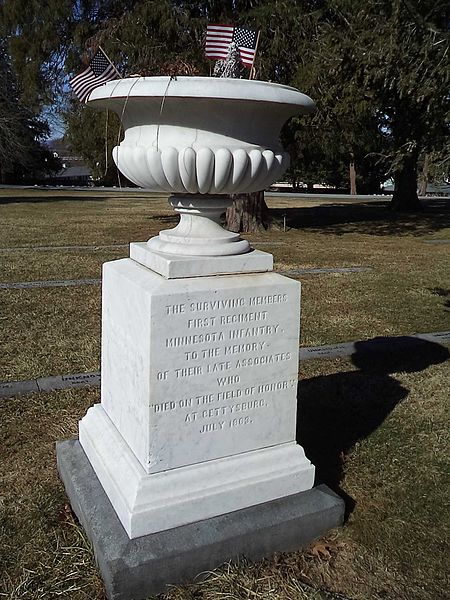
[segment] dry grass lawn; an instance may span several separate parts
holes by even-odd
[[[443,347],[425,342],[421,350],[373,359],[357,352],[349,359],[310,361],[300,365],[298,438],[317,467],[318,477],[343,494],[349,511],[346,524],[306,550],[253,564],[225,565],[192,585],[168,590],[163,600],[440,600],[450,599],[448,571],[450,514],[446,499],[449,486],[449,352]],[[285,233],[278,225],[268,232],[249,236],[275,255],[276,268],[370,266],[373,272],[302,276],[302,344],[312,345],[382,336],[449,329],[449,246],[425,244],[426,239],[450,239],[449,208],[438,201],[416,217],[395,217],[380,203],[352,205],[329,201],[270,199],[278,224],[286,212],[288,229]],[[0,440],[0,598],[8,600],[105,600],[104,591],[89,544],[72,514],[56,471],[54,442],[77,435],[77,423],[91,404],[99,401],[98,389],[56,391],[0,400]],[[124,197],[108,192],[15,192],[0,189],[0,197],[2,282],[100,277],[101,262],[126,255],[126,248],[96,248],[146,239],[174,221],[163,199],[135,193]],[[96,370],[99,364],[100,288],[93,285],[64,288],[0,290],[3,357],[0,380],[28,379],[36,376]],[[46,250],[32,247],[92,245],[92,249]]]
[[[424,240],[450,235],[450,208],[436,203],[419,216],[393,216],[381,202],[353,205],[325,200],[281,199],[271,198],[268,203],[273,209],[276,226],[270,231],[247,236],[261,249],[274,253],[275,269],[363,266],[373,267],[371,272],[298,276],[303,285],[302,318],[302,345],[319,345],[387,335],[399,335],[449,329],[448,297],[450,286],[449,246],[425,244]],[[69,279],[100,278],[102,262],[127,256],[127,247],[101,247],[147,239],[163,228],[172,227],[177,220],[163,197],[136,192],[123,196],[104,191],[70,192],[50,192],[49,196],[38,190],[15,191],[26,196],[13,196],[6,190],[0,190],[0,213],[4,226],[0,234],[1,283]],[[79,286],[70,288],[57,288],[0,290],[3,357],[0,380],[17,380],[57,374],[97,370],[99,366],[100,290],[97,286]],[[287,214],[288,231],[284,232],[278,224],[283,214]],[[58,246],[93,246],[86,249],[47,249]]]
[[[164,596],[165,600],[364,600],[445,600],[448,596],[448,570],[444,567],[448,553],[448,509],[443,502],[449,485],[448,452],[448,411],[447,392],[450,381],[448,364],[434,364],[412,373],[407,372],[412,357],[404,357],[404,372],[389,373],[385,365],[368,372],[345,360],[307,362],[302,367],[300,386],[300,413],[307,421],[299,424],[299,437],[310,455],[316,456],[324,478],[345,492],[351,513],[345,528],[332,532],[309,549],[253,564],[226,565],[213,573],[204,581],[171,590]],[[0,597],[10,600],[39,600],[59,597],[69,600],[104,600],[104,592],[91,550],[82,530],[74,520],[56,472],[54,446],[57,440],[77,436],[77,423],[91,404],[98,401],[98,390],[70,390],[1,400],[2,477],[0,561],[3,573],[0,589]],[[381,419],[382,423],[374,432],[367,431]]]

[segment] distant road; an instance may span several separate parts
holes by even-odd
[[[375,202],[390,201],[392,198],[392,194],[352,195],[348,194],[320,193],[299,193],[287,191],[266,191],[265,196],[269,198],[296,198],[313,201],[318,200],[337,200],[345,202]],[[159,196],[166,196],[170,193],[160,192],[153,192],[147,188],[125,187],[120,188],[116,186],[110,187],[89,187],[67,186],[40,186],[10,185],[0,184],[0,191],[9,189],[16,190],[55,191],[66,192],[82,192],[86,193],[105,192],[123,194],[136,194],[149,193]],[[446,191],[446,195],[426,196],[418,196],[422,200],[440,200],[449,198],[450,194],[450,185]]]
[[[161,192],[152,192],[149,190],[144,188],[126,187],[119,188],[118,186],[109,187],[95,186],[49,186],[27,185],[12,185],[0,184],[0,190],[20,190],[49,191],[72,192],[83,192],[87,193],[98,192],[137,193],[141,194],[142,192],[151,193],[158,195],[166,195],[169,193]]]
[[[282,192],[269,191],[264,193],[266,198],[296,198],[313,201],[318,200],[337,200],[349,202],[355,202],[389,201],[392,199],[392,195],[361,195],[339,194],[302,193],[288,192]]]

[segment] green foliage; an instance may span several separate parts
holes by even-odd
[[[43,145],[43,141],[48,134],[48,128],[45,122],[36,117],[30,109],[22,104],[19,95],[17,83],[10,66],[9,57],[4,48],[0,45],[0,183],[8,182],[25,183],[39,179],[46,173],[58,170],[60,166],[58,161],[54,159],[52,153]]]
[[[450,140],[448,137],[447,140],[440,150],[430,152],[428,156],[428,178],[432,183],[439,184],[450,181]]]
[[[72,101],[64,115],[69,134],[67,138],[71,146],[76,153],[82,155],[92,172],[93,178],[101,184],[114,185],[118,184],[118,175],[111,156],[112,148],[120,142],[120,124],[117,115],[109,111],[104,112],[89,110],[77,101]]]
[[[267,2],[255,2],[244,22],[261,31],[259,49],[256,61],[259,79],[290,85],[294,85],[295,80],[302,79],[302,74],[308,72],[314,46],[316,42],[319,23],[323,13],[322,2],[311,0],[295,3],[287,0]],[[300,89],[305,89],[302,80]]]
[[[62,84],[64,76],[64,48],[70,35],[71,15],[74,4],[72,0],[47,0],[43,2],[39,0],[4,0],[0,5],[0,35],[6,42],[6,48],[11,57],[13,71],[17,77],[21,102],[37,111],[46,103],[50,103],[55,98],[55,94]]]
[[[354,153],[364,151],[369,155],[379,155],[387,166],[386,175],[393,175],[396,183],[394,202],[399,208],[417,207],[417,159],[421,152],[440,151],[448,132],[448,105],[449,71],[447,66],[449,47],[449,35],[445,28],[445,3],[428,0],[329,0],[326,17],[319,23],[317,47],[304,88],[317,99],[319,108],[315,121],[318,126],[333,132],[337,141]]]

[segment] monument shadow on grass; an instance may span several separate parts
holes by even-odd
[[[353,204],[342,204],[334,203],[330,197],[330,202],[319,206],[270,209],[270,215],[281,223],[286,215],[286,224],[289,229],[302,229],[324,234],[342,235],[352,233],[382,236],[390,235],[409,234],[418,236],[429,235],[450,226],[450,198],[422,201],[423,211],[417,214],[401,213],[393,212],[389,206],[389,201],[370,202]]]
[[[409,391],[390,375],[396,372],[420,372],[431,365],[445,362],[450,354],[446,347],[426,340],[404,336],[395,339],[379,338],[355,343],[355,352],[351,358],[358,371],[336,373],[298,381],[298,396],[297,442],[304,447],[306,455],[316,467],[316,484],[325,483],[345,500],[346,508],[346,519],[354,509],[356,502],[340,488],[345,457],[358,441],[367,437],[379,427],[399,402],[407,398]]]

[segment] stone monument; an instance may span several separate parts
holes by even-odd
[[[280,129],[290,116],[315,110],[311,99],[290,87],[256,81],[194,77],[153,77],[113,81],[93,91],[87,104],[116,111],[122,121],[126,136],[112,154],[121,173],[141,187],[170,193],[169,203],[180,215],[179,225],[146,242],[130,243],[130,258],[109,262],[103,267],[101,403],[91,407],[80,423],[79,441],[61,442],[57,449],[59,470],[74,509],[92,541],[110,599],[139,599],[162,590],[165,584],[182,582],[227,560],[243,555],[256,558],[299,547],[343,520],[343,502],[322,486],[313,489],[314,468],[295,440],[300,316],[300,283],[272,272],[272,255],[251,248],[248,242],[222,228],[219,219],[231,202],[230,193],[264,190],[284,172],[289,161],[278,140]]]

